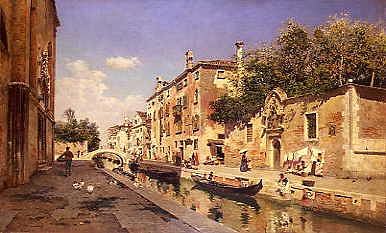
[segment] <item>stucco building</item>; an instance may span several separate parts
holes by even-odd
[[[150,140],[149,123],[146,112],[137,111],[136,113],[131,120],[132,125],[129,137],[129,153],[132,157],[136,157],[147,158],[147,155],[149,151],[150,145]]]
[[[186,62],[184,71],[168,82],[158,78],[154,94],[147,99],[147,114],[151,122],[150,126],[151,130],[151,139],[150,152],[147,158],[172,162],[176,162],[176,159],[181,160],[187,160],[194,155],[201,163],[209,157],[217,158],[218,161],[223,161],[224,153],[223,154],[224,127],[209,119],[211,111],[209,104],[225,93],[229,84],[229,80],[234,77],[235,71],[237,68],[237,62],[232,60],[211,60],[194,62],[193,57],[193,52],[189,49],[185,55]],[[242,50],[242,43],[237,43],[237,47],[238,51]]]
[[[108,133],[107,145],[108,149],[113,149],[120,152],[127,153],[128,153],[129,147],[129,141],[131,126],[131,124],[128,118],[125,118],[123,124],[113,126],[107,129]]]
[[[306,95],[294,97],[288,97],[285,92],[279,89],[274,90],[267,96],[263,110],[247,124],[242,127],[236,127],[231,130],[225,141],[225,165],[233,167],[240,165],[239,148],[246,148],[253,167],[265,167],[277,169],[283,169],[286,163],[294,161],[303,160],[309,165],[319,159],[323,167],[323,174],[328,176],[349,177],[385,177],[386,165],[386,89],[356,85],[349,83],[339,88],[329,91],[318,97],[310,95]]]
[[[56,51],[56,29],[59,24],[54,0],[29,1],[25,0],[14,1],[8,0],[0,0],[0,113],[0,189],[28,182],[30,176],[41,166],[46,166],[52,162],[54,155],[53,139],[54,115],[55,71]]]

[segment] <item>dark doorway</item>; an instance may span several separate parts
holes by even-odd
[[[279,169],[281,168],[280,164],[280,160],[281,146],[280,141],[278,139],[274,139],[272,140],[273,152],[274,167],[275,169]]]
[[[218,161],[222,164],[224,163],[224,157],[223,146],[221,145],[216,145],[216,156]]]

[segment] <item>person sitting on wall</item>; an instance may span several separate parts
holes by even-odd
[[[214,165],[214,160],[210,158],[212,157],[208,156],[207,155],[206,159],[203,164],[206,165]]]
[[[323,177],[323,166],[322,161],[318,158],[316,163],[315,176],[322,177]]]
[[[288,178],[282,173],[280,173],[280,177],[278,181],[279,189],[278,187],[277,192],[279,192],[280,196],[284,196],[283,197],[289,194],[290,192],[290,186]]]
[[[247,153],[247,149],[244,149],[240,151],[241,157],[240,170],[241,172],[245,172],[249,170],[248,165],[248,160],[246,155]]]

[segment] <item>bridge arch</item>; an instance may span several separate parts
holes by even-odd
[[[87,153],[84,158],[90,160],[91,160],[96,156],[100,154],[106,154],[104,153],[112,154],[116,155],[120,160],[121,161],[121,165],[127,164],[128,160],[127,158],[127,154],[123,152],[114,150],[112,149],[100,149]]]

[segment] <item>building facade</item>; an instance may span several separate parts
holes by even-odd
[[[56,40],[56,29],[59,24],[54,0],[22,0],[18,1],[0,0],[0,121],[0,189],[28,182],[29,178],[39,167],[50,164],[54,157],[54,104],[55,82]]]
[[[138,157],[143,158],[147,158],[150,146],[149,120],[148,122],[147,117],[147,116],[146,112],[137,111],[135,115],[133,117],[131,121],[132,126],[131,129],[129,139],[129,155],[134,158]]]
[[[107,145],[108,149],[112,149],[120,152],[127,153],[128,153],[129,149],[129,140],[131,128],[131,123],[126,117],[124,121],[122,124],[113,126],[109,128],[108,129],[108,134]]]
[[[232,167],[240,166],[239,148],[248,149],[248,158],[252,160],[252,167],[267,167],[277,169],[285,169],[285,165],[295,161],[304,160],[308,166],[319,159],[323,167],[323,175],[343,177],[385,177],[386,165],[386,117],[386,89],[348,84],[337,89],[330,91],[319,97],[308,95],[293,97],[288,97],[284,91],[277,89],[267,96],[264,108],[261,113],[254,118],[246,125],[242,127],[236,127],[227,137],[225,141],[225,164]]]
[[[149,159],[160,160],[170,162],[189,160],[194,154],[200,164],[209,158],[214,158],[222,163],[224,157],[223,148],[223,142],[225,138],[224,131],[224,127],[209,119],[209,115],[211,114],[210,103],[224,94],[229,85],[229,80],[234,77],[234,73],[237,68],[236,62],[231,60],[213,60],[193,62],[193,52],[189,49],[185,55],[186,61],[185,70],[176,77],[170,81],[164,81],[158,77],[155,92],[147,101],[147,114],[149,119],[151,119],[150,128],[151,133],[150,150],[147,157]]]

